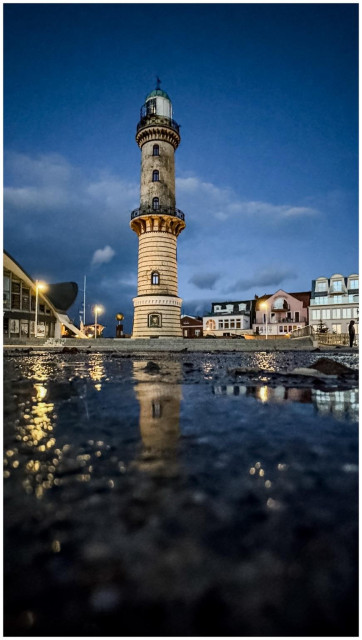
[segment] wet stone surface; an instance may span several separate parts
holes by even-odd
[[[7,354],[4,366],[5,634],[23,636],[117,636],[188,635],[256,636],[357,635],[357,507],[358,471],[357,421],[358,415],[357,354],[335,353],[332,359],[354,370],[335,377],[314,378],[289,374],[295,369],[310,367],[325,353],[280,353],[140,355],[134,358],[103,354],[65,353]]]

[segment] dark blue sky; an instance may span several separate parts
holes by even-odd
[[[134,140],[140,108],[159,75],[172,100],[175,118],[181,125],[182,142],[176,153],[177,206],[185,212],[187,225],[178,242],[179,290],[187,314],[208,311],[211,301],[247,299],[282,288],[288,291],[310,290],[312,278],[337,272],[347,275],[358,270],[358,4],[8,4],[4,6],[4,147],[5,191],[4,246],[30,274],[48,281],[76,280],[81,288],[87,274],[87,315],[95,302],[104,304],[107,335],[115,335],[115,313],[122,311],[126,316],[126,329],[130,331],[137,276],[137,238],[129,227],[129,213],[139,202],[140,152]],[[82,294],[70,314],[77,320]]]

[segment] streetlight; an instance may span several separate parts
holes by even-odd
[[[35,336],[37,339],[38,335],[38,294],[39,290],[45,290],[46,288],[46,284],[36,280],[35,285],[36,292],[35,303]]]
[[[99,305],[95,305],[93,309],[95,317],[94,328],[94,339],[98,338],[97,337],[97,317],[99,312],[100,314],[103,310],[103,307]]]
[[[260,306],[263,308],[265,308],[265,324],[266,340],[268,336],[267,334],[268,328],[267,314],[268,306],[266,302],[262,302]]]

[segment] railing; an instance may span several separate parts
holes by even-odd
[[[154,214],[174,216],[182,220],[185,220],[185,214],[180,210],[174,207],[159,206],[157,209],[153,209],[151,206],[145,207],[144,206],[136,209],[131,212],[131,220],[137,217],[145,215],[154,215]]]
[[[143,115],[137,125],[137,132],[146,126],[157,125],[157,124],[170,127],[174,130],[179,134],[180,125],[174,120],[165,116],[161,116],[156,114],[146,114],[148,115]]]
[[[290,311],[290,304],[286,304],[288,305],[283,306],[285,305],[281,306],[283,307],[272,306],[271,311],[273,312],[277,312]]]
[[[340,293],[332,296],[325,295],[327,296],[317,296],[310,300],[310,306],[314,306],[344,304],[354,304],[359,303],[359,294],[352,294],[347,295]],[[341,302],[336,302],[336,297],[341,296]],[[353,296],[353,300],[349,300],[349,295]]]
[[[307,325],[307,326],[294,330],[290,332],[290,337],[293,338],[297,338],[311,336],[315,335],[314,327],[311,325]]]

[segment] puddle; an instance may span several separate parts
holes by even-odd
[[[217,396],[231,396],[252,397],[264,404],[269,403],[274,404],[285,405],[291,403],[313,404],[318,414],[323,415],[333,415],[336,419],[344,420],[357,421],[359,412],[359,389],[328,391],[324,391],[317,389],[290,387],[290,388],[280,385],[273,387],[267,385],[259,386],[250,386],[239,384],[231,384],[229,385],[213,385],[213,393]]]

